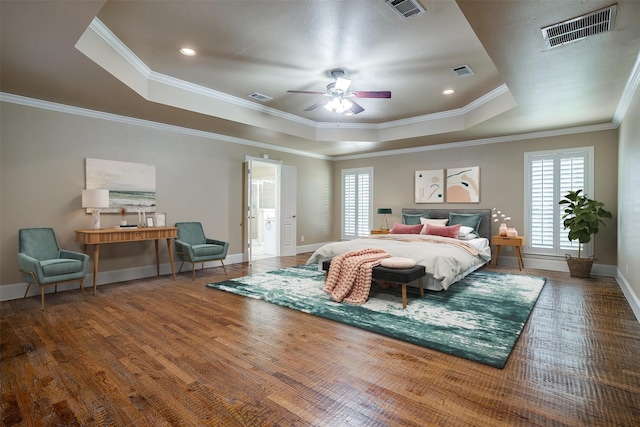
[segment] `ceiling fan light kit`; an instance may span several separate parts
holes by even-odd
[[[326,98],[318,102],[305,109],[304,111],[311,111],[321,106],[327,110],[339,114],[350,115],[357,114],[365,110],[364,108],[354,101],[346,98],[391,98],[391,91],[348,91],[352,81],[344,77],[346,73],[341,69],[335,69],[330,71],[331,76],[336,82],[328,83],[326,92],[302,91],[292,90],[286,91],[289,93],[296,93],[307,94],[322,95]]]
[[[348,100],[341,97],[334,97],[328,101],[323,107],[329,111],[331,111],[340,114],[345,113],[350,110],[353,105],[353,103]]]

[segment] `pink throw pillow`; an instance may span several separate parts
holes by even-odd
[[[420,234],[423,224],[409,225],[402,224],[395,222],[393,227],[390,231],[390,234]]]
[[[426,224],[426,230],[425,234],[430,235],[435,235],[445,237],[453,238],[457,239],[459,231],[461,224],[457,224],[452,226],[441,226]]]

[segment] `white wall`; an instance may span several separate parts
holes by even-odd
[[[618,180],[619,184],[618,237],[618,262],[619,280],[622,284],[626,295],[635,311],[636,318],[640,319],[640,251],[637,244],[638,228],[640,221],[640,91],[636,91],[629,108],[620,127],[620,138]]]

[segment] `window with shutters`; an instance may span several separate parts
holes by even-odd
[[[372,214],[373,176],[373,168],[348,169],[342,170],[342,239],[352,239],[369,235],[371,227]]]
[[[563,210],[559,202],[567,192],[582,189],[584,193],[591,197],[593,192],[593,147],[585,147],[572,149],[525,153],[525,212],[527,216],[525,223],[525,233],[527,244],[525,249],[526,253],[545,255],[562,256],[566,254],[577,255],[578,241],[569,241],[562,223]],[[587,257],[592,254],[592,243],[583,246],[583,250]]]

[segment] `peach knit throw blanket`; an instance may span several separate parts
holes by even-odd
[[[367,248],[344,253],[346,254],[336,256],[332,259],[323,290],[331,295],[332,299],[337,302],[345,302],[353,304],[364,304],[368,298],[371,286],[372,270],[374,266],[379,265],[381,260],[391,256],[381,249]]]

